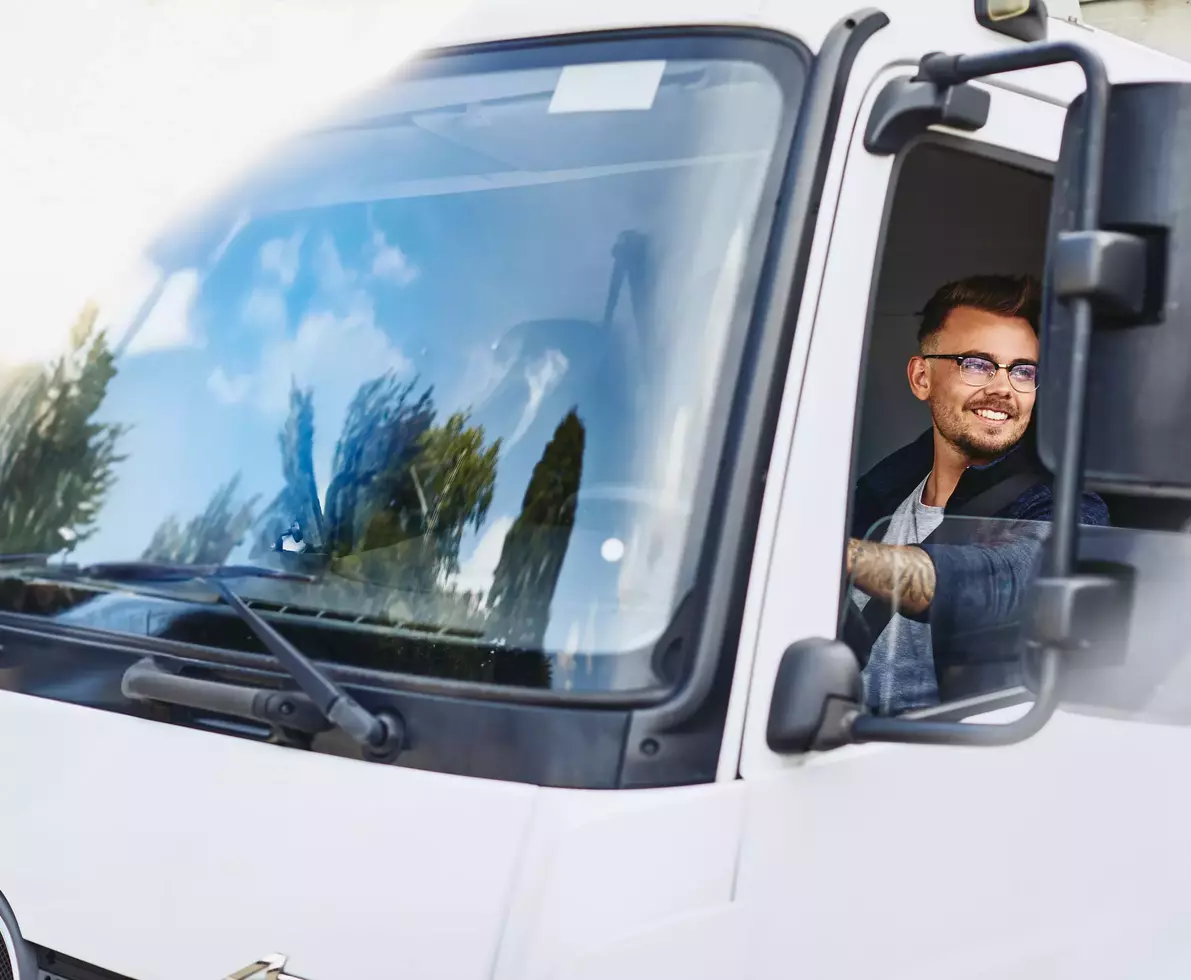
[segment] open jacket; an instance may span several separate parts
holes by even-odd
[[[943,703],[1020,684],[1019,637],[1028,589],[1038,576],[1038,564],[1053,509],[1051,478],[1033,452],[1032,430],[1013,450],[990,464],[968,468],[944,509],[945,523],[921,545],[936,566],[936,591],[930,607],[919,619],[929,622],[940,697]],[[929,429],[918,439],[882,460],[858,481],[855,492],[851,536],[879,541],[885,532],[880,526],[919,485],[933,468],[933,432]],[[881,623],[871,626],[875,610],[865,610],[871,627],[866,630],[854,607],[845,625],[845,638],[864,662]],[[1108,507],[1096,494],[1084,493],[1081,502],[1081,524],[1109,525]]]

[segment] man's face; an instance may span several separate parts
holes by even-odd
[[[934,423],[941,436],[972,461],[992,460],[1003,454],[1019,441],[1028,426],[1035,400],[1035,391],[1020,392],[1011,385],[1007,372],[1000,369],[984,387],[975,387],[965,381],[957,361],[914,357],[908,370],[911,387],[916,397],[929,403]],[[1018,362],[1037,362],[1039,351],[1038,339],[1027,319],[999,315],[971,307],[958,307],[949,314],[941,330],[928,340],[923,354],[980,355],[1000,364],[1011,365]]]

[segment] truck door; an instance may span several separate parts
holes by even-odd
[[[1058,154],[1065,109],[1051,88],[992,82],[988,123],[975,133],[934,131],[889,157],[866,152],[865,131],[876,96],[900,69],[875,76],[863,99],[856,125],[835,151],[846,155],[797,409],[788,411],[790,450],[757,642],[739,769],[749,792],[736,896],[749,912],[749,977],[808,976],[907,978],[1121,976],[1125,964],[1174,962],[1180,903],[1160,900],[1187,871],[1187,855],[1162,854],[1160,841],[1179,838],[1137,829],[1166,823],[1168,808],[1145,777],[1146,765],[1187,747],[1187,731],[1061,713],[1036,738],[1011,748],[983,749],[862,745],[789,758],[773,753],[766,743],[766,724],[775,675],[783,650],[800,637],[838,635],[844,578],[842,567],[853,483],[863,469],[929,427],[930,417],[916,415],[906,383],[906,359],[913,350],[916,313],[934,288],[951,279],[982,272],[1041,272],[1051,171]],[[1008,717],[1023,710],[1020,691],[999,692],[966,714]]]

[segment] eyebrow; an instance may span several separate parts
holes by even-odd
[[[998,358],[985,351],[973,350],[967,350],[952,356],[969,357],[981,357],[998,364],[1001,363]],[[1039,364],[1036,360],[1026,358],[1020,358],[1007,363],[1009,367],[1026,364],[1036,366]]]

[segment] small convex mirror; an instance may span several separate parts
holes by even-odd
[[[1047,37],[1047,9],[1043,0],[974,0],[976,18],[982,27],[1025,41],[1037,41]]]
[[[1144,294],[1140,298],[1140,313],[1122,314],[1101,308],[1095,313],[1086,410],[1086,478],[1103,488],[1191,491],[1191,300],[1191,131],[1191,84],[1147,83],[1114,86],[1111,90],[1105,149],[1100,228],[1137,236],[1145,242]],[[1053,261],[1057,234],[1074,228],[1080,188],[1079,155],[1084,123],[1082,95],[1069,110],[1054,186],[1047,273],[1042,354],[1043,371],[1037,411],[1040,455],[1050,469],[1057,467],[1065,431],[1064,413],[1071,362],[1072,320],[1068,306],[1056,298]]]

